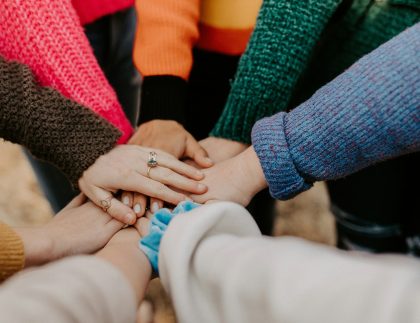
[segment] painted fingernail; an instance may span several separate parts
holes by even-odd
[[[159,210],[159,206],[157,202],[154,202],[152,205],[151,209],[152,213],[154,213],[158,211]]]
[[[134,222],[135,220],[135,216],[132,214],[127,214],[125,217],[125,223],[130,224]]]
[[[204,191],[207,187],[207,186],[201,183],[200,182],[197,186],[198,190],[200,191]]]
[[[139,204],[135,204],[134,208],[134,212],[137,214],[139,214],[141,211],[141,205]]]
[[[128,206],[130,201],[128,196],[124,196],[122,201],[124,205],[127,205]]]

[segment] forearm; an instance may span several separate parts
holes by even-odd
[[[108,262],[93,256],[79,256],[77,257],[70,257],[30,271],[25,271],[3,284],[0,289],[0,310],[2,319],[6,322],[13,322],[20,323],[32,321],[37,322],[83,322],[130,323],[135,321],[137,305],[136,298],[132,288],[127,280],[120,270]]]
[[[142,86],[142,96],[140,114],[140,124],[155,119],[174,120],[184,125],[186,116],[185,112],[188,86],[187,82],[193,62],[192,49],[198,38],[198,24],[200,4],[198,0],[192,0],[164,1],[160,0],[154,1],[147,0],[145,1],[136,1],[136,6],[138,18],[138,23],[133,55],[136,66],[144,78]]]
[[[51,162],[63,171],[73,183],[77,183],[84,170],[93,164],[97,158],[112,149],[121,133],[114,127],[88,109],[63,97],[57,92],[49,88],[37,86],[29,68],[15,62],[7,62],[0,57],[0,137],[4,139],[27,147],[35,157]]]
[[[272,194],[276,198],[287,199],[310,187],[315,180],[329,180],[343,177],[375,163],[404,154],[420,150],[420,112],[418,104],[420,97],[419,55],[420,49],[420,23],[403,33],[360,60],[347,71],[322,88],[310,99],[288,114],[280,113],[257,123],[253,130],[253,144],[261,163]]]
[[[335,249],[317,245],[294,238],[264,238],[259,235],[254,221],[246,210],[230,203],[218,203],[199,208],[187,214],[180,215],[171,222],[162,241],[159,267],[162,281],[172,297],[178,317],[181,321],[191,322],[338,322],[345,318],[350,322],[416,322],[420,313],[415,301],[419,296],[419,284],[418,261],[402,257],[369,257],[340,252]]]
[[[70,1],[53,0],[25,1],[25,2],[11,0],[2,2],[2,9],[0,13],[0,54],[9,59],[16,60],[28,66],[42,86],[51,86],[65,96],[87,107],[107,120],[122,132],[119,143],[126,142],[131,135],[132,129],[119,103],[115,93],[99,66]]]
[[[289,1],[265,0],[259,14],[256,26],[246,51],[241,58],[238,69],[229,97],[222,115],[212,132],[213,136],[231,139],[249,144],[251,140],[251,130],[254,123],[264,117],[286,109],[293,90],[299,77],[305,68],[314,47],[327,23],[341,1],[337,0],[319,1],[308,0],[300,1]]]

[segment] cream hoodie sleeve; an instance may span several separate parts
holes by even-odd
[[[102,323],[134,323],[136,312],[136,298],[133,290],[121,272],[105,261],[93,256],[78,256],[64,259],[36,269],[25,270],[6,281],[0,288],[0,322],[21,323]]]
[[[173,301],[179,321],[186,323],[224,322],[229,323],[310,322],[335,323],[340,322],[411,323],[420,322],[420,261],[400,256],[378,256],[345,252],[293,238],[270,238],[261,236],[255,222],[244,208],[228,202],[223,202],[204,206],[177,217],[172,221],[162,241],[159,259],[159,268],[162,280]]]

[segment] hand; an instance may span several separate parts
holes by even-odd
[[[183,126],[175,121],[169,120],[152,120],[141,125],[129,141],[129,144],[133,144],[160,149],[174,156],[178,159],[188,158],[194,160],[200,167],[204,168],[212,166],[213,162],[208,157],[207,153],[194,138],[190,133],[185,130]]]
[[[136,220],[136,216],[131,208],[113,197],[112,193],[122,190],[144,194],[175,205],[188,198],[187,196],[174,190],[178,189],[187,192],[198,194],[204,193],[207,189],[204,185],[196,182],[204,177],[202,172],[178,160],[172,156],[156,149],[145,148],[131,145],[123,145],[115,148],[105,155],[101,156],[90,168],[85,171],[79,182],[79,187],[96,205],[103,207],[102,203],[107,201],[108,207],[107,212],[116,219],[127,224],[133,224]],[[149,158],[149,153],[153,149],[157,154],[158,166],[150,169],[149,175],[147,162]]]
[[[207,151],[211,159],[216,163],[229,159],[239,154],[249,147],[249,145],[243,143],[222,138],[212,137],[207,138],[200,141],[200,145]]]
[[[248,205],[254,195],[266,187],[267,185],[259,160],[252,146],[242,153],[235,157],[216,164],[216,165],[208,169],[204,170],[205,176],[203,183],[208,187],[208,191],[204,194],[200,195],[191,195],[191,198],[198,203],[204,203],[216,200],[226,200],[235,202],[244,206]]]
[[[81,194],[71,202],[47,224],[43,226],[34,228],[17,228],[16,231],[23,240],[25,252],[25,266],[39,265],[70,255],[95,252],[106,244],[116,232],[122,228],[123,224],[113,218],[90,202],[83,204],[85,197]]]

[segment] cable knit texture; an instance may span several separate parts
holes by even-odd
[[[261,9],[255,30],[247,49],[240,62],[230,95],[223,113],[211,134],[215,136],[250,143],[252,127],[257,120],[288,108],[292,97],[302,91],[299,103],[311,96],[315,91],[341,73],[358,59],[420,20],[420,0],[386,0],[382,1],[360,0],[353,0],[349,9],[345,10],[343,15],[337,18],[333,17],[342,0],[329,0],[323,1],[313,0],[291,1],[265,0]],[[303,79],[306,81],[303,86],[297,82]]]
[[[262,165],[272,196],[279,199],[288,199],[310,187],[311,182],[318,180],[329,180],[343,177],[379,161],[420,150],[420,22],[360,60],[347,71],[322,88],[309,100],[288,114],[282,112],[258,122],[253,129],[253,144]]]
[[[109,15],[128,8],[134,5],[134,0],[72,0],[73,7],[74,7],[79,17],[80,21],[82,25],[90,23],[104,16]]]
[[[24,255],[24,249],[23,242],[13,229],[0,221],[0,283],[10,276],[23,268],[25,260]]]
[[[114,91],[106,79],[97,62],[74,9],[71,4],[70,0],[40,0],[34,1],[0,0],[0,54],[6,58],[16,60],[29,66],[42,86],[52,86],[65,96],[93,110],[121,130],[122,134],[119,142],[123,143],[127,141],[132,132],[132,128],[121,107]]]
[[[27,147],[35,157],[51,162],[64,172],[77,188],[77,182],[83,172],[100,156],[113,148],[121,134],[116,128],[88,109],[69,100],[50,88],[40,87],[35,84],[33,76],[28,68],[16,62],[7,62],[0,57],[0,137]]]

